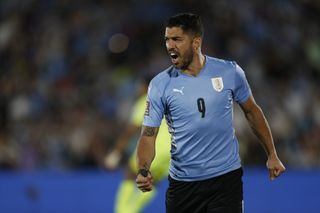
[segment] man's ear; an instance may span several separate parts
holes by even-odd
[[[198,50],[200,48],[201,44],[201,38],[199,37],[195,37],[193,40],[193,46],[194,50]]]

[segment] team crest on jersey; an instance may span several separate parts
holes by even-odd
[[[211,78],[212,85],[214,90],[218,91],[216,92],[221,92],[223,90],[224,84],[223,86],[223,81],[222,77],[219,77],[215,78]]]

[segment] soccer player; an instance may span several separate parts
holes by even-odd
[[[113,149],[105,158],[105,165],[107,169],[113,169],[117,168],[123,155],[130,145],[130,142],[140,133],[145,111],[147,90],[151,77],[145,76],[139,85],[140,89],[139,88],[140,94],[134,105],[130,121],[128,125],[117,141]],[[116,197],[115,206],[115,213],[139,213],[152,199],[156,194],[156,190],[153,190],[152,193],[143,193],[135,187],[135,178],[138,172],[136,165],[136,155],[134,152],[129,160],[126,171],[126,176],[120,184]],[[154,184],[159,182],[168,176],[168,172],[170,157],[170,135],[165,121],[163,118],[157,139],[157,155],[151,168],[153,174]]]
[[[166,195],[166,213],[203,212],[226,213],[237,213],[243,211],[243,202],[242,169],[239,154],[239,146],[232,123],[233,105],[234,100],[240,105],[253,131],[261,141],[262,146],[265,150],[267,155],[267,165],[271,180],[279,176],[285,169],[277,154],[269,126],[261,109],[255,101],[243,71],[237,63],[219,59],[205,55],[201,51],[203,35],[203,27],[200,17],[194,14],[186,13],[173,16],[168,19],[165,30],[165,44],[173,65],[153,78],[149,86],[147,101],[147,107],[141,134],[137,146],[137,163],[139,172],[136,178],[137,187],[144,192],[152,191],[152,182],[153,174],[150,170],[155,154],[155,142],[163,115],[166,118],[172,138],[171,145],[171,158],[169,172],[169,185]]]

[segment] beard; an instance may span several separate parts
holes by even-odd
[[[192,49],[190,49],[182,56],[181,57],[181,64],[179,65],[180,64],[175,65],[175,67],[180,69],[182,70],[186,70],[189,66],[191,63],[193,59],[193,56],[194,54]]]

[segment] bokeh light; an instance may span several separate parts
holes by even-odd
[[[112,53],[121,53],[127,50],[127,49],[129,45],[129,40],[128,36],[122,33],[117,33],[113,35],[110,38],[108,43],[109,49]]]

